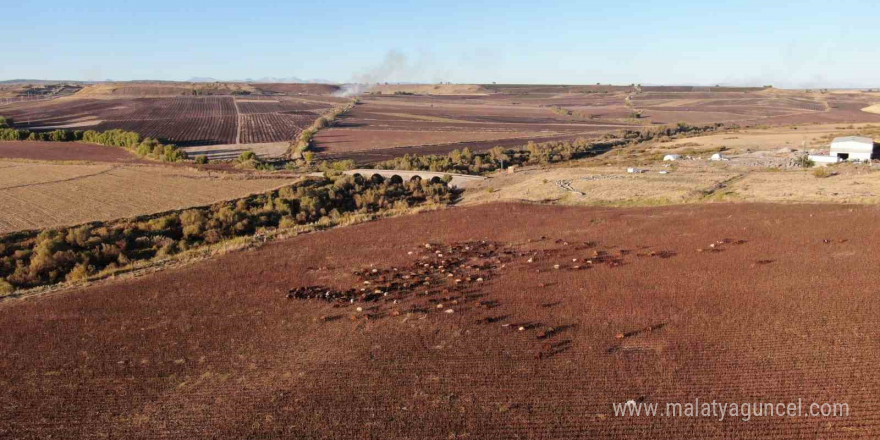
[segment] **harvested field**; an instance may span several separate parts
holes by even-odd
[[[302,84],[286,83],[255,83],[250,85],[259,92],[268,95],[313,95],[324,96],[333,94],[339,90],[339,86],[331,84],[326,84],[306,83]]]
[[[269,159],[281,157],[288,151],[290,144],[289,140],[284,142],[260,143],[248,143],[185,147],[184,151],[192,157],[205,156],[210,160],[228,161],[237,159],[241,154],[247,151],[252,151],[260,157]]]
[[[254,97],[240,98],[229,96],[189,97],[126,97],[72,98],[10,105],[0,108],[0,114],[14,118],[16,127],[40,131],[63,128],[84,130],[91,129],[101,131],[112,129],[121,129],[137,132],[145,137],[152,137],[185,147],[237,143],[264,143],[294,140],[302,128],[310,125],[319,115],[332,107],[338,99],[330,97]]]
[[[658,164],[645,168],[645,173],[631,174],[623,166],[607,167],[554,168],[547,170],[524,170],[511,175],[502,175],[470,186],[462,199],[465,204],[477,204],[499,201],[547,202],[576,205],[620,206],[648,206],[711,202],[821,203],[880,204],[880,170],[858,165],[834,166],[832,177],[816,178],[812,169],[792,168],[788,169],[758,168],[705,162],[685,161],[673,168]],[[773,159],[764,157],[753,160],[767,162]],[[658,174],[664,170],[669,174]]]
[[[196,205],[202,205],[264,191],[291,182],[294,178],[281,176],[258,178],[245,174],[232,174],[204,172],[189,168],[153,165],[107,164],[60,164],[19,162],[0,159],[0,233],[18,230],[77,224],[92,221],[134,216]]]
[[[541,141],[596,136],[606,132],[640,125],[614,120],[572,118],[554,113],[548,105],[542,102],[519,103],[521,96],[379,96],[371,95],[361,99],[361,104],[343,116],[333,128],[321,131],[315,139],[317,152],[327,158],[352,158],[363,162],[387,159],[408,153],[427,154],[448,152],[466,147],[476,151],[486,150],[496,146],[520,146],[531,140]]]
[[[453,149],[467,147],[473,150],[486,150],[496,146],[523,145],[528,138],[559,139],[589,138],[624,129],[643,129],[654,125],[684,122],[699,125],[721,122],[746,126],[880,121],[879,116],[861,110],[877,100],[875,95],[861,93],[833,94],[754,88],[645,87],[640,91],[630,87],[590,86],[490,86],[486,85],[458,95],[444,94],[440,88],[436,94],[428,88],[389,87],[363,97],[360,105],[344,116],[336,127],[321,133],[316,137],[317,150],[327,158],[350,158],[361,162],[386,159],[408,153],[422,154],[447,153]],[[395,92],[416,93],[400,95],[386,94]]]
[[[257,114],[241,114],[240,119],[240,142],[245,144],[250,143],[263,143],[294,140],[304,128],[310,126],[319,115],[315,114],[300,115],[296,114],[264,113]]]
[[[47,130],[68,126],[72,123],[87,121],[94,122],[87,127],[80,128],[98,130],[121,129],[138,132],[145,137],[152,137],[184,146],[235,142],[237,119],[232,97],[177,97],[170,98],[94,99],[63,99],[51,101],[42,105],[20,106],[4,109],[3,113],[15,119],[17,128]]]
[[[622,209],[495,204],[445,210],[321,232],[135,279],[112,281],[28,300],[8,300],[0,304],[0,361],[1,433],[12,438],[87,437],[239,438],[243,437],[500,438],[876,438],[880,430],[877,364],[880,353],[880,304],[869,268],[880,265],[877,207],[824,206],[724,205]],[[645,403],[690,402],[706,402],[820,402],[847,402],[848,417],[727,417],[615,417],[611,405],[632,399]],[[310,298],[328,290],[341,300]],[[390,294],[363,295],[364,287]]]
[[[447,153],[455,149],[487,150],[495,146],[520,146],[530,139],[549,140],[593,138],[624,129],[643,129],[654,125],[684,122],[701,126],[717,122],[747,126],[822,123],[880,122],[880,115],[863,110],[877,103],[877,94],[850,91],[830,93],[753,88],[646,87],[616,86],[504,85],[384,85],[361,97],[361,104],[340,118],[336,126],[319,133],[315,140],[316,151],[326,159],[354,159],[360,162],[384,160],[404,154]],[[348,98],[331,96],[340,87],[320,84],[255,84],[123,83],[89,86],[73,97],[0,106],[0,114],[14,118],[18,127],[45,130],[59,128],[104,130],[118,127],[188,147],[293,141],[301,130],[333,106],[348,102]],[[182,96],[198,93],[205,96]]]
[[[498,146],[505,148],[521,148],[530,141],[538,142],[559,141],[572,141],[578,138],[589,136],[577,135],[558,135],[548,137],[510,138],[498,140],[468,141],[452,143],[442,143],[425,145],[382,148],[367,150],[344,151],[338,150],[333,153],[322,152],[322,158],[333,160],[338,159],[351,159],[358,163],[373,163],[388,160],[408,154],[415,155],[427,155],[434,154],[445,155],[456,149],[468,148],[474,151],[485,151]],[[321,137],[320,132],[316,139]]]
[[[576,168],[554,168],[547,170],[534,169],[521,171],[510,175],[503,174],[489,180],[472,185],[464,195],[464,204],[475,204],[502,201],[554,202],[552,203],[626,206],[665,205],[697,202],[704,198],[703,191],[712,189],[715,185],[739,175],[736,171],[703,167],[679,168],[676,172],[668,174],[657,174],[664,168],[656,167],[649,172],[638,174],[627,173],[625,167],[580,167]]]
[[[138,162],[144,163],[148,162],[122,148],[74,142],[67,142],[63,143],[55,142],[23,141],[0,141],[0,159],[22,159],[46,161],[79,161],[133,163]]]
[[[869,115],[859,115],[859,109],[869,104],[872,95],[859,93],[838,94],[815,93],[807,91],[767,89],[769,90],[707,92],[675,92],[665,91],[659,92],[646,90],[633,96],[632,101],[636,109],[653,122],[672,123],[680,121],[691,123],[720,122],[735,123],[743,125],[765,124],[770,125],[785,125],[795,123],[874,122],[880,119]]]
[[[319,145],[333,145],[326,150],[320,150],[340,156],[350,147],[355,151],[406,147],[411,146],[428,146],[440,144],[455,144],[468,142],[489,141],[498,141],[511,138],[518,139],[519,144],[525,144],[530,136],[529,132],[472,132],[438,131],[434,132],[418,130],[395,130],[391,132],[384,130],[352,130],[331,128],[320,131],[316,139]]]

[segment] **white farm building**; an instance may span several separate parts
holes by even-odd
[[[809,159],[813,160],[816,164],[828,164],[846,161],[869,161],[875,156],[873,139],[867,137],[853,136],[837,137],[831,143],[829,155],[809,155]]]
[[[874,144],[873,139],[867,137],[851,136],[846,137],[839,137],[834,139],[831,144],[830,151],[830,155],[837,158],[842,161],[852,160],[859,161],[870,161],[874,153]]]

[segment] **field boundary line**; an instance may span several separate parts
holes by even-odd
[[[94,173],[90,174],[86,174],[74,177],[63,179],[44,182],[39,182],[28,184],[17,185],[6,187],[0,187],[0,191],[31,187],[40,186],[73,181],[80,180],[105,174],[109,173],[119,167],[116,166],[112,166],[111,168]]]
[[[236,113],[236,139],[235,144],[237,145],[241,143],[241,113],[238,104],[238,100],[233,96],[233,102]]]

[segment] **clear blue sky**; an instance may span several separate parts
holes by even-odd
[[[186,80],[195,76],[229,80],[268,77],[293,77],[339,81],[363,80],[589,84],[596,83],[775,85],[779,87],[880,87],[880,3],[876,0],[797,1],[755,0],[725,1],[680,0],[664,1],[409,1],[301,1],[295,2],[154,0],[150,1],[73,1],[49,0],[41,2],[5,2],[0,35],[5,43],[0,79],[27,78],[87,80],[122,80],[143,79]]]

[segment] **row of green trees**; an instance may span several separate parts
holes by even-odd
[[[149,216],[62,228],[16,233],[0,236],[0,292],[83,279],[102,271],[125,267],[137,262],[144,262],[237,237],[249,236],[261,230],[311,224],[326,226],[336,224],[355,214],[373,214],[395,209],[405,209],[424,204],[446,204],[453,201],[456,193],[442,181],[405,181],[398,176],[387,179],[377,175],[367,177],[342,175],[327,178],[309,179],[269,192],[207,206]]]
[[[313,147],[314,137],[320,130],[333,125],[338,118],[343,114],[353,109],[355,105],[359,104],[359,99],[355,98],[346,105],[334,107],[329,111],[316,119],[310,127],[301,132],[296,141],[292,142],[288,152],[288,156],[295,161],[302,161],[310,164],[314,158]]]
[[[12,119],[0,116],[0,140],[9,141],[26,141],[71,142],[78,141],[108,146],[125,148],[143,157],[164,161],[173,162],[183,161],[187,158],[186,153],[176,145],[164,144],[153,138],[142,138],[139,133],[118,129],[114,129],[101,132],[93,130],[82,131],[58,130],[39,132],[12,128]]]
[[[408,155],[374,164],[374,168],[444,172],[467,174],[480,174],[492,172],[512,165],[527,165],[550,164],[588,157],[603,153],[616,146],[684,135],[702,134],[720,129],[724,125],[719,123],[705,126],[695,126],[684,123],[680,123],[674,126],[645,130],[628,130],[616,135],[609,135],[599,141],[592,141],[582,138],[570,141],[554,141],[537,143],[532,141],[520,148],[508,148],[496,147],[486,152],[474,152],[467,148],[454,151],[446,155]]]

